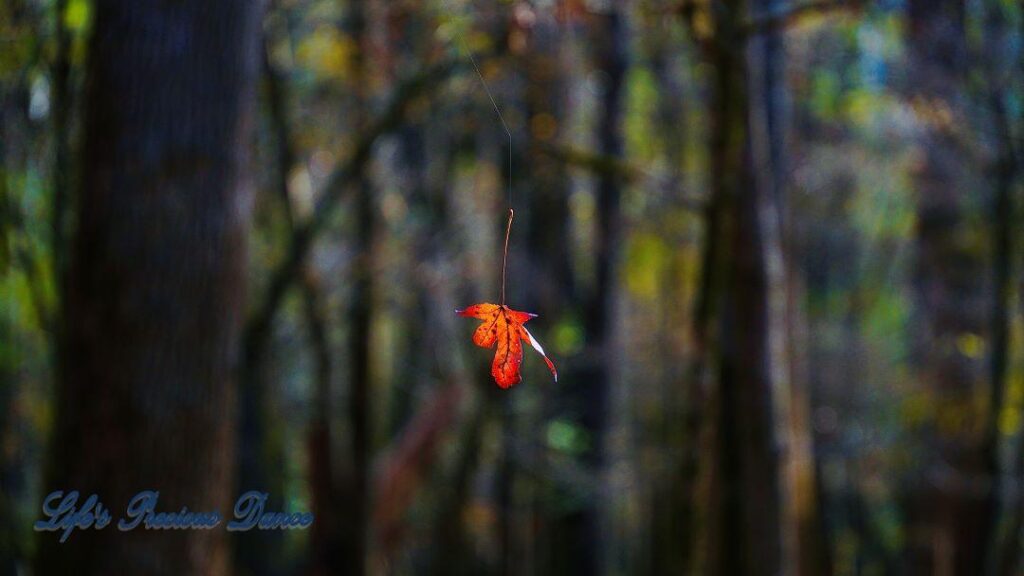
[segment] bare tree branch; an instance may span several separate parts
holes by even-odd
[[[278,165],[277,170],[276,191],[281,202],[289,232],[293,239],[297,230],[295,214],[290,201],[288,187],[288,174],[295,164],[298,155],[295,151],[287,116],[288,89],[285,79],[269,60],[270,45],[264,47],[263,63],[271,122],[276,139]],[[327,337],[327,323],[323,307],[324,297],[315,271],[308,266],[302,266],[302,288],[306,296],[305,314],[316,361],[316,380],[318,420],[326,421],[329,408],[323,400],[327,397],[331,371],[331,357]],[[263,42],[268,43],[269,39],[265,38]]]
[[[743,28],[743,33],[745,37],[761,34],[789,26],[803,18],[811,15],[833,13],[844,11],[857,11],[863,8],[865,2],[861,0],[814,0],[782,11],[761,16],[748,22]]]
[[[570,166],[586,170],[601,176],[608,176],[621,179],[624,183],[643,185],[664,189],[675,186],[663,177],[650,172],[621,159],[595,152],[564,146],[540,146],[538,151]],[[693,198],[680,198],[679,202],[682,207],[693,210],[701,210],[705,208],[703,201]]]
[[[632,182],[646,178],[650,176],[642,170],[621,159],[595,152],[564,146],[544,146],[537,149],[541,152],[569,166],[585,169],[598,175],[616,177],[628,182]]]
[[[351,184],[371,157],[372,149],[378,138],[399,126],[409,105],[414,99],[437,86],[456,69],[456,60],[448,59],[432,66],[400,85],[383,113],[368,128],[356,144],[350,158],[331,175],[308,221],[296,226],[287,257],[272,273],[266,299],[248,323],[245,334],[245,360],[248,365],[262,352],[271,326],[287,291],[300,275],[301,268],[317,237],[327,223],[335,208],[345,197]]]
[[[435,391],[384,455],[379,458],[376,464],[377,471],[374,481],[376,495],[373,514],[374,531],[382,542],[384,556],[388,556],[396,546],[402,531],[402,521],[417,492],[437,454],[441,438],[453,425],[457,417],[463,393],[459,384],[445,384]]]

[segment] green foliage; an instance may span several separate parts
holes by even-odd
[[[654,118],[652,113],[656,106],[659,95],[658,87],[651,72],[644,67],[636,67],[631,69],[626,81],[627,92],[625,108],[626,114],[624,131],[630,156],[645,165],[658,158],[658,140],[651,136],[658,133],[657,127],[653,124]],[[679,145],[673,142],[664,145]]]
[[[671,249],[663,239],[653,233],[637,233],[628,239],[624,252],[625,267],[623,271],[624,280],[627,288],[633,296],[643,300],[652,300],[659,294],[659,290],[665,281],[666,269],[672,255]]]
[[[591,443],[585,430],[570,421],[558,419],[548,423],[545,436],[548,446],[553,449],[570,454],[583,454]]]

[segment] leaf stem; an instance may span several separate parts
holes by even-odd
[[[513,139],[511,133],[498,105],[490,91],[486,81],[471,51],[469,52],[469,59],[481,82],[486,94],[492,105],[509,140],[508,152],[509,156],[508,161],[508,189],[507,193],[508,197],[509,213],[503,256],[501,296],[501,305],[505,306],[505,297],[506,273],[509,239],[514,212],[512,208],[512,157]]]
[[[506,280],[506,274],[508,250],[511,228],[514,216],[514,211],[510,206],[503,253],[502,273],[501,296],[501,305],[505,306]]]

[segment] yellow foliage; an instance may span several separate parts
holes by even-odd
[[[89,22],[90,16],[90,3],[86,0],[70,0],[67,5],[64,15],[64,24],[70,31],[75,32],[81,31],[85,29]]]
[[[301,41],[296,49],[296,58],[300,65],[311,70],[319,75],[332,77],[343,80],[352,76],[352,60],[357,47],[353,40],[340,32],[332,26],[322,25]]]
[[[908,428],[913,428],[924,424],[934,412],[934,401],[927,392],[918,392],[907,397],[902,404],[901,408],[902,418]]]
[[[695,12],[693,21],[694,31],[700,40],[706,40],[712,38],[714,34],[714,27],[712,19],[708,9],[702,9]]]
[[[625,278],[627,289],[635,296],[641,298],[653,298],[657,296],[659,287],[669,254],[669,250],[662,239],[652,233],[638,233],[629,240],[626,249],[626,263]]]
[[[998,426],[1000,433],[1006,436],[1012,436],[1016,434],[1020,431],[1022,416],[1021,412],[1024,402],[1024,374],[1017,372],[1012,375],[1007,382],[1006,397],[1006,401],[999,415],[998,422]]]
[[[1021,413],[1018,407],[1014,406],[1007,406],[1002,412],[999,417],[998,425],[1000,433],[1005,436],[1013,436],[1019,430],[1021,422]]]
[[[876,94],[866,89],[857,89],[852,91],[846,98],[844,104],[846,116],[854,123],[858,124],[867,125],[878,110],[880,97]]]
[[[970,333],[962,333],[957,337],[956,344],[957,350],[963,355],[972,359],[977,359],[983,357],[985,353],[985,343],[982,337],[976,334]]]

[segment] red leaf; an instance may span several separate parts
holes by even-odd
[[[484,321],[473,334],[473,342],[478,346],[486,348],[497,347],[492,367],[492,375],[500,388],[508,388],[522,381],[520,366],[523,358],[522,341],[528,341],[534,349],[543,356],[548,367],[557,383],[557,372],[554,365],[546,355],[542,347],[523,325],[537,315],[510,309],[508,306],[482,303],[470,306],[463,310],[455,311],[461,316],[475,318]]]

